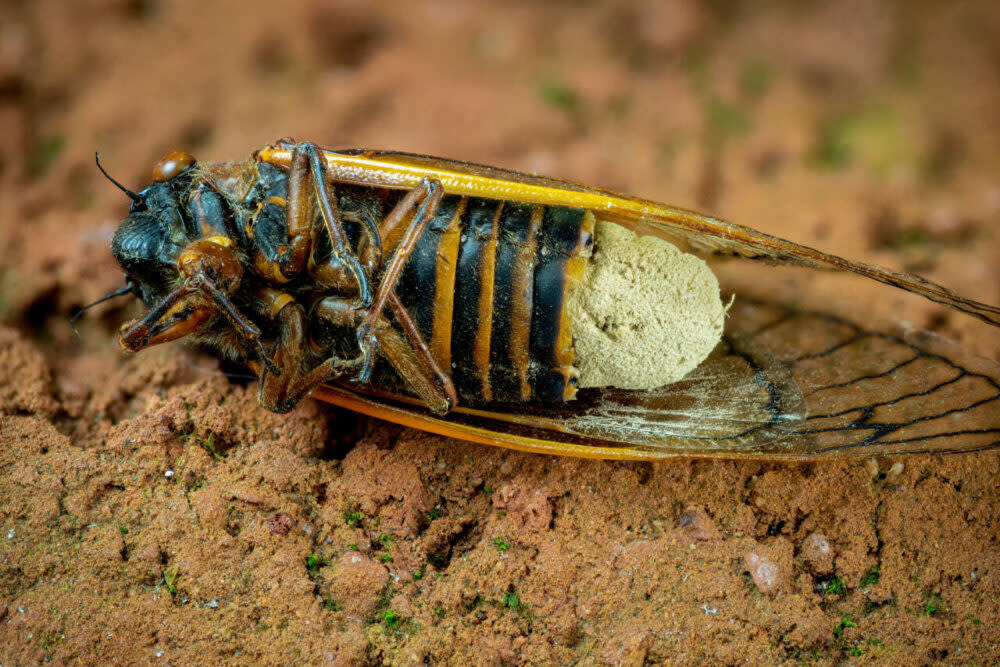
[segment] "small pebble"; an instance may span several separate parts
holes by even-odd
[[[812,533],[803,540],[800,550],[800,554],[812,573],[818,575],[828,575],[832,573],[834,552],[827,538],[822,533]]]
[[[711,518],[703,508],[697,506],[686,509],[678,518],[677,525],[683,532],[686,538],[698,541],[702,541],[714,539],[718,537],[718,531]]]
[[[776,559],[765,549],[759,546],[744,554],[744,564],[758,590],[764,595],[773,596],[785,585],[785,577]]]
[[[295,522],[287,513],[279,512],[270,517],[267,522],[267,528],[273,535],[283,536],[288,534]]]

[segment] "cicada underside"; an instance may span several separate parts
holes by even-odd
[[[979,450],[1000,445],[1000,366],[927,333],[871,331],[829,315],[799,311],[735,295],[722,340],[703,362],[677,382],[650,389],[578,389],[567,301],[587,265],[595,221],[612,222],[705,255],[732,255],[790,265],[848,271],[922,295],[998,326],[1000,309],[956,295],[919,277],[848,260],[695,213],[584,186],[467,163],[395,153],[324,150],[284,140],[241,163],[199,164],[183,153],[158,166],[153,185],[135,194],[131,212],[116,234],[114,249],[132,290],[151,308],[145,316],[122,327],[121,342],[129,351],[186,336],[208,342],[228,356],[255,364],[261,375],[261,403],[285,411],[307,394],[363,413],[466,440],[538,452],[597,458],[649,459],[684,456],[784,459]]]

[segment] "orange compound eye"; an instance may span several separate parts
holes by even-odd
[[[163,158],[153,169],[153,180],[156,182],[163,182],[168,181],[195,163],[196,159],[188,153],[181,151],[175,151]]]

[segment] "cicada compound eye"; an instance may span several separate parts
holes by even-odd
[[[171,180],[180,173],[194,164],[196,160],[192,155],[183,151],[175,151],[163,158],[153,169],[153,180],[156,182],[165,182]]]

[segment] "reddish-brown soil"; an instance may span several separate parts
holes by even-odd
[[[17,0],[0,4],[0,590],[0,663],[311,664],[748,664],[996,664],[1000,659],[1000,459],[998,453],[796,465],[695,461],[636,464],[559,459],[476,446],[362,419],[308,401],[288,416],[273,415],[256,406],[255,390],[218,376],[214,362],[173,344],[126,357],[112,340],[116,325],[138,311],[121,300],[91,310],[73,333],[70,312],[123,284],[107,245],[127,202],[92,166],[95,149],[116,178],[134,189],[148,183],[150,166],[171,148],[184,148],[207,160],[237,159],[286,134],[333,147],[360,145],[443,155],[569,178],[716,213],[760,229],[856,258],[915,270],[982,301],[1000,304],[1000,14],[995,3],[763,3],[521,2],[201,2]],[[949,336],[987,358],[1000,358],[1000,335],[983,324],[888,288],[775,269],[763,274],[756,291],[864,320],[905,320]]]

